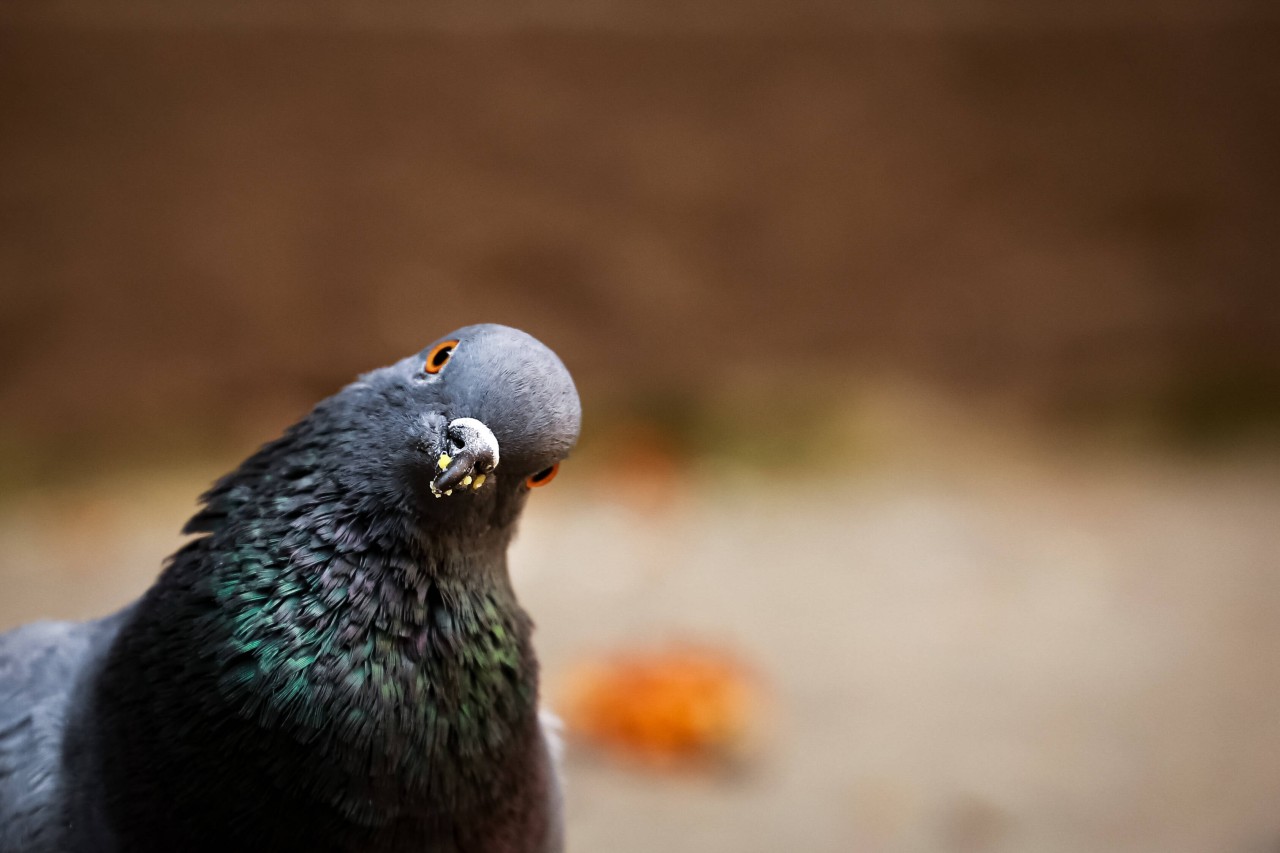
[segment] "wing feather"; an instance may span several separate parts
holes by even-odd
[[[55,849],[60,814],[61,748],[73,690],[88,665],[98,659],[118,623],[118,615],[92,623],[35,622],[0,635],[0,853],[12,853]]]

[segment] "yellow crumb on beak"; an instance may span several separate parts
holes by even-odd
[[[439,458],[438,463],[438,467],[442,470],[446,470],[452,459],[447,453],[442,453]]]
[[[472,486],[472,490],[479,490],[486,480],[486,474],[478,474],[474,479]]]
[[[469,486],[473,481],[473,477],[470,475],[466,475],[462,480],[460,484],[462,486]]]

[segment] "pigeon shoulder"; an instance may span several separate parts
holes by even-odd
[[[0,635],[0,853],[34,852],[61,849],[61,799],[65,726],[77,686],[109,644],[123,614],[85,623],[44,621],[27,624]]]

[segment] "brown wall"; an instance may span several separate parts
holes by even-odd
[[[216,425],[261,412],[292,411],[359,371],[402,355],[457,324],[490,318],[529,328],[560,350],[587,388],[692,389],[754,372],[911,376],[952,389],[1101,404],[1207,383],[1266,390],[1280,373],[1279,24],[1261,5],[1155,4],[1114,12],[1110,4],[949,20],[931,6],[850,18],[843,6],[760,4],[737,20],[709,5],[673,15],[671,28],[636,4],[601,19],[601,7],[547,6],[531,27],[509,6],[479,7],[464,20],[433,27],[393,3],[314,26],[291,4],[121,6],[116,18],[88,4],[12,5],[0,27],[0,410],[6,435],[46,435],[175,421]]]

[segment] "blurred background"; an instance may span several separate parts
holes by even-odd
[[[547,699],[570,710],[569,833],[574,851],[1276,851],[1280,840],[1280,5],[1242,0],[837,3],[824,0],[299,2],[295,0],[7,0],[0,16],[0,630],[39,617],[88,618],[135,598],[157,573],[202,488],[357,373],[401,357],[460,324],[491,320],[525,328],[559,351],[579,382],[586,414],[582,447],[554,485],[534,495],[513,558],[517,587],[538,623]],[[583,736],[582,684],[621,655],[707,649],[736,688],[710,743],[664,761]]]

